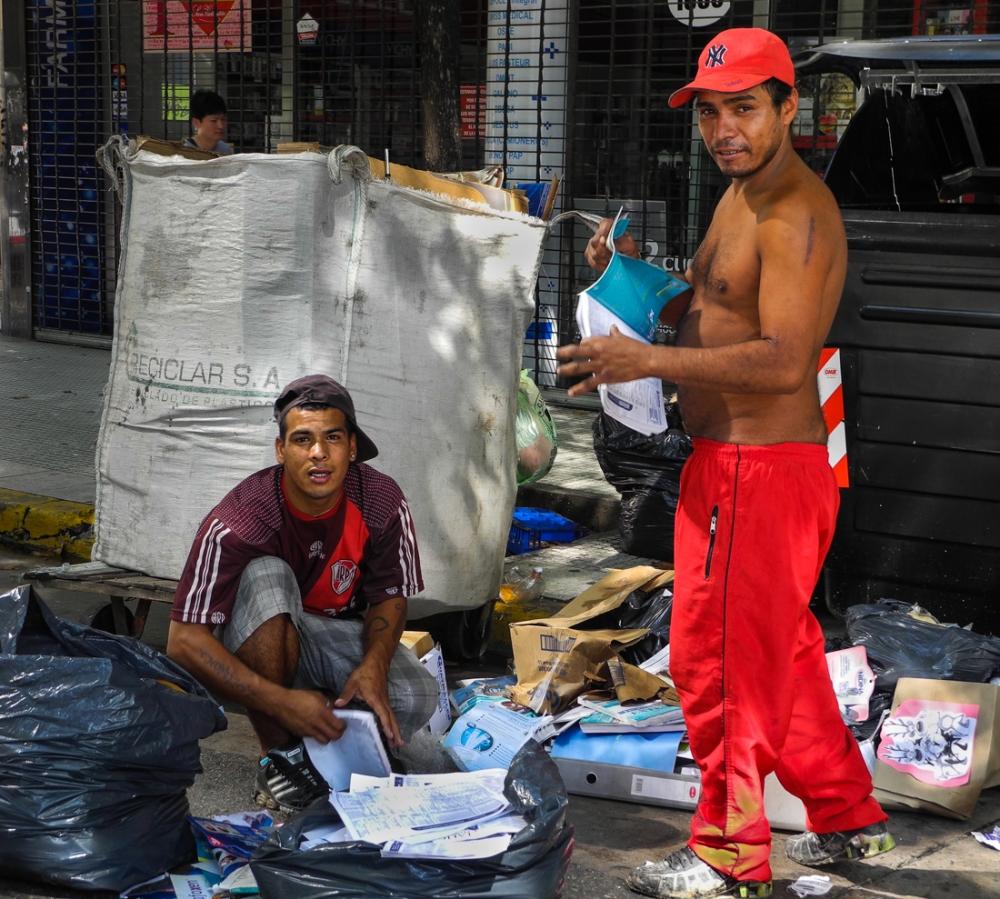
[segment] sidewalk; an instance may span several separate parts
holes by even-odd
[[[50,344],[0,336],[0,487],[0,542],[61,554],[74,560],[89,558],[92,540],[93,506],[95,498],[94,456],[101,414],[102,393],[107,380],[110,355],[108,351]]]
[[[31,537],[33,513],[65,528],[49,541],[64,539],[69,509],[80,516],[73,527],[85,526],[94,498],[94,450],[110,354],[105,351],[23,341],[0,336],[0,491],[0,532],[8,530],[9,518],[24,512],[19,528]],[[785,858],[783,847],[788,834],[774,833],[774,897],[793,895],[786,888],[799,876],[814,872],[832,877],[831,899],[928,899],[949,895],[961,899],[1000,899],[1000,854],[981,846],[969,835],[969,830],[987,830],[1000,821],[1000,788],[985,792],[970,821],[955,821],[923,814],[893,813],[891,824],[899,848],[870,862],[836,865],[818,871],[797,866]],[[657,860],[684,844],[690,825],[690,812],[573,795],[568,814],[576,829],[576,845],[563,899],[624,899],[636,896],[624,886],[624,875],[648,859]],[[239,812],[252,807],[251,790],[257,756],[256,744],[246,716],[232,709],[229,730],[202,743],[204,771],[189,794],[194,815]],[[554,470],[539,486],[571,498],[577,493],[606,512],[615,508],[616,495],[600,474],[590,443],[591,411],[554,407],[561,444]],[[83,899],[87,895],[110,899],[110,894],[93,894],[7,881],[0,875],[0,898],[14,899]],[[19,584],[21,572],[39,563],[25,551],[0,549],[0,594]],[[89,603],[81,594],[44,589],[40,593],[60,616],[76,619]],[[154,602],[143,640],[161,651],[166,647],[167,604]],[[614,538],[604,535],[590,543],[596,557],[588,559],[592,571],[622,559],[613,553]],[[449,665],[449,678],[503,673],[501,663],[472,672]],[[565,552],[567,576],[579,577],[583,564]]]

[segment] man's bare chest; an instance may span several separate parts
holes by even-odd
[[[756,239],[756,222],[750,222],[719,226],[714,223],[692,261],[692,284],[699,300],[703,303],[715,305],[735,311],[748,304],[756,311],[759,289],[761,268]]]

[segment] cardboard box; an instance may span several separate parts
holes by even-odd
[[[420,658],[421,662],[436,680],[439,688],[438,705],[429,722],[430,731],[435,734],[442,734],[447,732],[451,724],[452,719],[444,663],[440,647],[435,646]]]
[[[989,684],[911,678],[901,678],[897,684],[890,717],[883,723],[874,776],[875,798],[887,808],[924,810],[946,817],[964,819],[970,817],[982,790],[1000,784],[1000,687]]]
[[[584,630],[577,626],[621,605],[634,590],[641,589],[650,591],[671,582],[674,573],[640,565],[631,569],[614,571],[573,600],[554,617],[511,624],[511,640],[518,683],[510,691],[513,700],[538,712],[549,714],[563,710],[594,683],[604,679],[599,670],[622,649],[640,640],[648,633],[648,629],[618,629]]]
[[[404,646],[412,652],[419,660],[434,648],[434,642],[430,633],[417,631],[404,631],[400,639],[400,644]]]

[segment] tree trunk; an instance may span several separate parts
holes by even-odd
[[[424,145],[424,163],[429,171],[459,171],[462,163],[460,112],[460,0],[413,0],[416,39],[419,46]]]

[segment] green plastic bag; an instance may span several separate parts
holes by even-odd
[[[537,387],[530,377],[527,369],[520,372],[517,415],[515,424],[518,459],[516,479],[519,486],[540,480],[550,471],[557,454],[558,443],[555,423]]]

